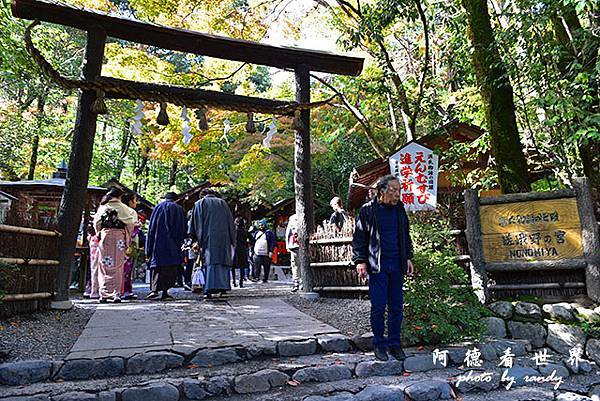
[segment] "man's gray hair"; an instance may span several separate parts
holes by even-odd
[[[390,174],[379,178],[376,184],[376,188],[379,195],[387,191],[389,183],[389,182],[393,181],[397,181],[399,182],[398,178],[395,176]]]

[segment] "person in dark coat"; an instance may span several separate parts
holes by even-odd
[[[413,256],[413,249],[409,229],[409,222],[403,204],[400,200],[400,183],[394,175],[388,175],[379,179],[377,186],[378,196],[361,207],[356,223],[352,244],[352,259],[361,280],[368,278],[371,312],[370,316],[375,356],[378,360],[388,361],[387,348],[394,358],[401,360],[405,358],[400,339],[403,310],[403,284],[405,275],[413,275],[415,270],[411,260]],[[388,314],[388,339],[384,335],[386,306]]]
[[[245,277],[245,272],[249,267],[249,246],[252,240],[252,236],[248,231],[246,227],[246,223],[245,219],[241,217],[237,217],[234,222],[236,229],[236,243],[234,252],[232,274],[233,283],[236,287],[236,280],[235,269],[239,269],[240,271],[239,287],[242,288]]]
[[[188,234],[198,242],[203,262],[206,267],[206,281],[204,289],[206,298],[212,298],[212,294],[217,293],[223,294],[230,289],[230,269],[233,262],[233,251],[235,244],[235,230],[231,210],[225,201],[219,198],[213,190],[208,188],[201,191],[201,199],[195,203],[189,225]]]
[[[146,241],[146,253],[148,260],[148,266],[152,273],[151,293],[146,298],[151,299],[158,298],[162,292],[161,299],[166,300],[174,299],[168,294],[168,290],[174,286],[179,266],[183,263],[183,253],[181,249],[186,235],[186,224],[185,213],[182,207],[174,202],[178,195],[169,191],[165,196],[165,200],[157,205],[154,209],[151,216]]]

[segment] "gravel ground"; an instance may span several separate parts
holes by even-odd
[[[292,296],[285,299],[286,302],[303,312],[336,328],[345,334],[350,336],[370,332],[370,304],[369,300],[346,299],[320,298],[317,300],[309,300],[296,296]]]
[[[89,306],[85,308],[75,305],[73,309],[66,311],[48,311],[12,317],[5,320],[0,320],[0,350],[8,350],[8,356],[4,358],[0,357],[0,362],[30,359],[60,359],[66,356],[82,331],[95,310]]]

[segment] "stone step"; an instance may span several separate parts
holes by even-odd
[[[414,400],[433,401],[454,394],[464,393],[469,397],[493,391],[504,391],[504,400],[508,392],[503,387],[512,381],[510,392],[534,385],[526,377],[554,378],[534,387],[542,391],[555,390],[551,387],[557,383],[557,371],[564,375],[569,375],[561,385],[565,391],[582,394],[589,392],[594,384],[600,383],[598,371],[581,371],[582,375],[573,375],[563,366],[558,365],[535,369],[531,365],[528,354],[515,359],[516,366],[507,370],[498,368],[497,360],[484,361],[480,369],[470,370],[451,361],[447,368],[427,362],[425,358],[432,359],[431,355],[421,354],[409,355],[404,362],[392,360],[385,362],[374,361],[372,356],[362,353],[333,353],[325,355],[271,358],[254,361],[245,361],[213,368],[194,367],[173,370],[160,374],[144,374],[107,379],[74,382],[40,383],[19,387],[0,387],[0,401],[117,401],[154,401],[206,399],[211,400],[274,400],[301,399],[308,396],[307,401],[336,401],[405,400],[406,394]]]
[[[311,338],[283,341],[261,341],[237,346],[221,348],[199,348],[183,346],[172,349],[149,349],[144,352],[102,357],[92,358],[80,358],[73,352],[63,361],[36,360],[12,362],[0,364],[0,385],[15,386],[53,380],[71,381],[108,378],[130,375],[149,374],[167,371],[188,366],[204,367],[208,368],[268,357],[290,357],[332,352],[343,352],[364,349],[367,337],[361,337],[356,342],[338,333],[319,335]]]

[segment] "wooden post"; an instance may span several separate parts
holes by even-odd
[[[309,293],[313,291],[313,281],[310,269],[309,244],[309,235],[314,231],[314,216],[310,146],[310,110],[301,110],[300,125],[296,128],[295,141],[295,174],[294,179],[295,187],[296,210],[298,225],[298,235],[299,245],[297,262],[299,265],[302,277],[302,292]],[[310,72],[307,66],[301,65],[295,70],[296,90],[296,101],[300,103],[310,103]]]
[[[471,278],[473,289],[481,302],[486,303],[489,299],[489,292],[487,286],[487,274],[485,270],[485,266],[481,228],[480,213],[480,205],[479,198],[476,191],[469,189],[464,192],[466,224],[467,226],[465,232],[468,244],[470,259]]]
[[[91,111],[91,106],[96,97],[96,92],[85,90],[80,94],[71,149],[68,174],[58,214],[58,224],[59,230],[62,234],[59,245],[59,256],[60,264],[57,277],[57,289],[53,306],[57,308],[70,308],[69,294],[70,270],[74,255],[84,204],[87,198],[87,191],[96,127],[97,115]],[[93,28],[88,31],[86,49],[82,75],[84,79],[93,80],[100,76],[106,38],[106,34],[102,29]]]
[[[600,302],[600,237],[598,224],[596,220],[593,199],[588,178],[572,178],[572,184],[576,195],[582,231],[582,238],[584,254],[587,264],[585,272],[587,295],[596,302]]]

